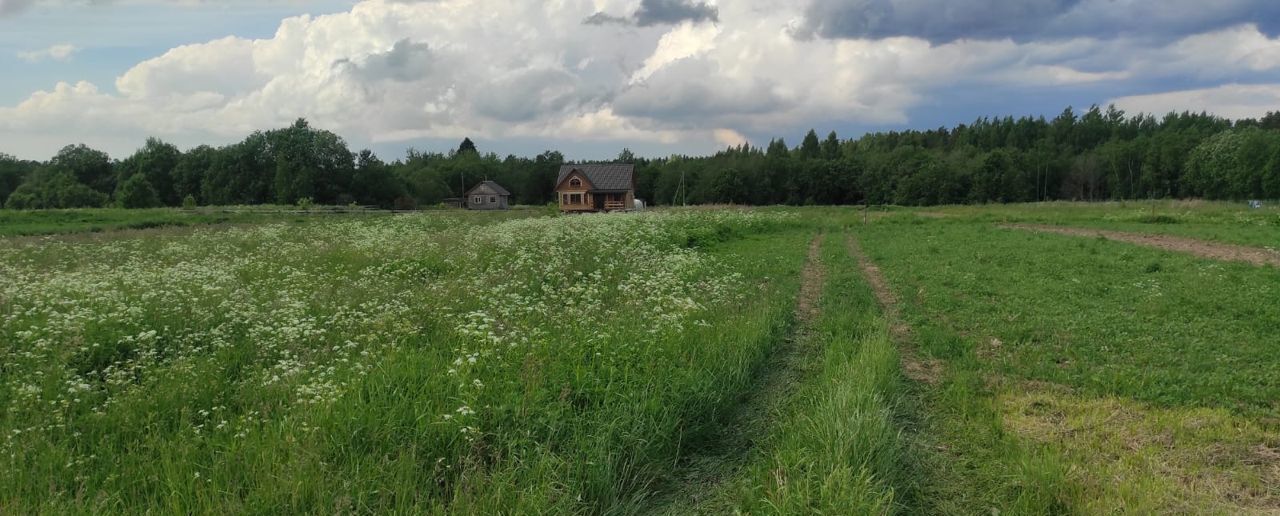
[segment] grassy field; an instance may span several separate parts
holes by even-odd
[[[1039,223],[1189,237],[1218,242],[1246,245],[1280,250],[1280,202],[1268,202],[1260,209],[1249,209],[1245,203],[1161,200],[1144,202],[1069,203],[1061,202],[1030,204],[971,206],[952,206],[903,210],[925,218],[998,223]]]
[[[1022,222],[1166,234],[1266,248],[1278,234],[1277,212],[1205,203],[1166,204],[1173,219],[1143,218],[1150,205],[1055,204],[879,210],[865,218],[858,208],[691,209],[599,216],[545,217],[542,211],[264,218],[214,226],[98,233],[92,238],[0,237],[0,513],[163,512],[706,514],[952,514],[1275,513],[1280,507],[1280,268],[1214,260],[1109,240],[1001,228],[1002,223]],[[137,221],[153,215],[143,212],[109,215]],[[29,212],[27,221],[64,216]],[[70,221],[59,232],[85,231]]]
[[[168,208],[134,210],[118,209],[84,209],[19,211],[15,210],[0,210],[0,237],[49,235],[73,233],[94,233],[125,230],[142,230],[154,228],[173,228],[206,225],[266,222],[276,220],[288,219],[290,215],[278,212],[272,213],[265,210],[240,211],[231,209],[184,210]]]
[[[156,228],[176,229],[212,225],[230,225],[278,222],[303,223],[318,218],[341,218],[386,216],[391,213],[385,211],[333,206],[316,206],[305,209],[292,206],[262,206],[205,207],[190,209],[165,208],[143,209],[119,209],[13,210],[0,210],[0,237],[115,232],[129,230],[146,230]],[[521,207],[504,215],[522,217],[538,213],[540,209]],[[117,238],[117,234],[107,238]]]

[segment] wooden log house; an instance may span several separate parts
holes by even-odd
[[[565,165],[560,168],[555,189],[561,212],[569,213],[629,211],[635,207],[635,188],[634,165],[624,164],[595,164],[591,165]]]

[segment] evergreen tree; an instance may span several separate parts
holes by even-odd
[[[821,145],[815,130],[810,129],[803,140],[799,150],[799,158],[803,160],[819,159],[822,155]]]
[[[456,154],[460,155],[469,153],[472,154],[479,154],[476,146],[468,136],[462,141],[457,150]]]

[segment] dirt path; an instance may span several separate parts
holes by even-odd
[[[884,311],[891,335],[899,346],[904,374],[911,380],[935,385],[941,380],[942,368],[941,362],[931,359],[922,359],[910,343],[911,327],[901,320],[898,300],[890,288],[879,267],[866,256],[852,235],[846,235],[847,253],[856,258],[863,273]]]
[[[680,477],[668,492],[660,494],[653,500],[652,509],[645,513],[679,515],[711,512],[704,505],[718,494],[720,486],[745,464],[757,442],[767,435],[775,413],[795,391],[798,384],[808,371],[818,366],[815,359],[818,355],[812,341],[813,327],[820,313],[820,302],[825,281],[825,269],[820,259],[824,235],[818,235],[811,241],[802,275],[795,311],[795,324],[793,332],[772,355],[747,390],[748,394],[722,424],[720,431],[709,448],[700,450],[685,458],[680,466]]]
[[[1260,266],[1269,265],[1280,267],[1280,252],[1260,248],[1212,242],[1202,240],[1164,235],[1135,233],[1096,229],[1045,225],[1023,224],[1002,224],[1001,228],[1061,234],[1070,236],[1091,237],[1101,236],[1107,239],[1166,250],[1185,253],[1216,260],[1245,262]]]

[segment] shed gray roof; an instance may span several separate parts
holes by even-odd
[[[468,191],[468,196],[469,194],[482,186],[487,186],[498,195],[507,196],[511,196],[510,192],[494,181],[485,180]]]
[[[596,190],[629,190],[633,188],[634,165],[628,164],[595,164],[591,165],[562,165],[556,182],[557,186],[574,170],[581,171]]]

